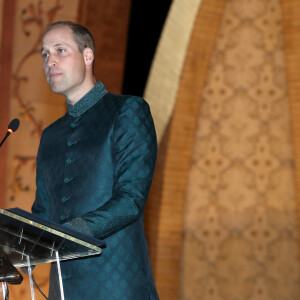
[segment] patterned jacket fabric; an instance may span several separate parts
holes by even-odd
[[[107,244],[100,256],[67,261],[61,263],[65,300],[100,299],[137,300],[158,299],[153,279],[143,225],[143,211],[152,181],[156,161],[157,149],[155,129],[148,104],[141,97],[115,95],[108,92],[102,83],[98,82],[93,89],[74,105],[67,104],[68,112],[44,130],[41,139],[37,159],[36,190],[36,198],[31,211],[41,218],[69,226],[76,230],[103,240]],[[53,300],[60,299],[56,271],[51,267],[49,298]]]

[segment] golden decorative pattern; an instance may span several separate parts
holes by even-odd
[[[36,112],[36,106],[32,99],[27,99],[23,92],[24,88],[23,86],[32,84],[30,81],[32,74],[27,72],[26,67],[27,64],[40,57],[40,46],[43,33],[47,24],[52,23],[58,12],[62,7],[60,1],[61,0],[56,0],[51,7],[45,7],[44,2],[43,1],[23,3],[23,7],[20,12],[21,28],[17,27],[18,33],[22,34],[23,38],[27,39],[26,47],[22,48],[22,56],[15,64],[14,71],[12,75],[12,94],[17,107],[14,109],[14,116],[16,110],[19,110],[17,114],[21,121],[21,122],[25,122],[31,127],[30,132],[31,138],[36,138],[38,142],[42,134],[43,122]],[[14,156],[14,169],[12,175],[12,181],[9,185],[9,200],[13,202],[20,192],[26,192],[33,188],[29,182],[24,181],[24,174],[23,170],[27,167],[27,173],[30,169],[34,172],[36,155],[25,155],[22,153]]]
[[[186,201],[183,244],[181,290],[181,299],[226,300],[238,299],[263,300],[300,299],[299,280],[299,267],[297,209],[292,149],[290,136],[287,89],[283,48],[281,9],[279,0],[230,0],[227,4],[214,53],[211,62],[206,85],[202,97],[193,155]]]

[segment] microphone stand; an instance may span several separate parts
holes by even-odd
[[[8,283],[11,284],[19,284],[23,281],[23,277],[19,271],[14,267],[9,258],[7,255],[0,255],[0,281],[2,284],[3,294],[4,300],[8,300],[9,298],[9,294]],[[1,140],[0,147],[1,147],[7,138],[11,133],[16,131],[18,128],[20,123],[18,119],[13,119],[10,123],[6,134],[2,141]]]
[[[0,146],[1,147],[4,142],[11,133],[8,131],[5,136],[3,140],[1,141]]]

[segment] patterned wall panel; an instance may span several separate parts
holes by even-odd
[[[297,213],[297,207],[288,102],[283,44],[281,6],[278,0],[230,0],[227,4],[214,53],[211,62],[205,88],[200,101],[201,105],[194,147],[185,207],[181,287],[181,299],[226,300],[239,299],[264,300],[299,299],[299,255]]]

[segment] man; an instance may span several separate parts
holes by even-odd
[[[149,108],[146,102],[139,97],[115,95],[108,92],[101,82],[96,82],[93,75],[94,43],[92,36],[86,28],[71,22],[58,22],[50,25],[43,36],[42,47],[43,68],[47,82],[53,92],[65,95],[68,112],[43,131],[37,158],[37,170],[36,181],[37,185],[36,198],[31,211],[39,217],[69,226],[78,231],[104,240],[107,246],[100,256],[63,262],[61,264],[63,283],[66,300],[100,299],[107,300],[118,299],[131,300],[158,299],[153,279],[143,227],[143,210],[150,187],[155,166],[157,149],[155,130]],[[60,299],[55,270],[51,268],[49,298],[55,300]]]

